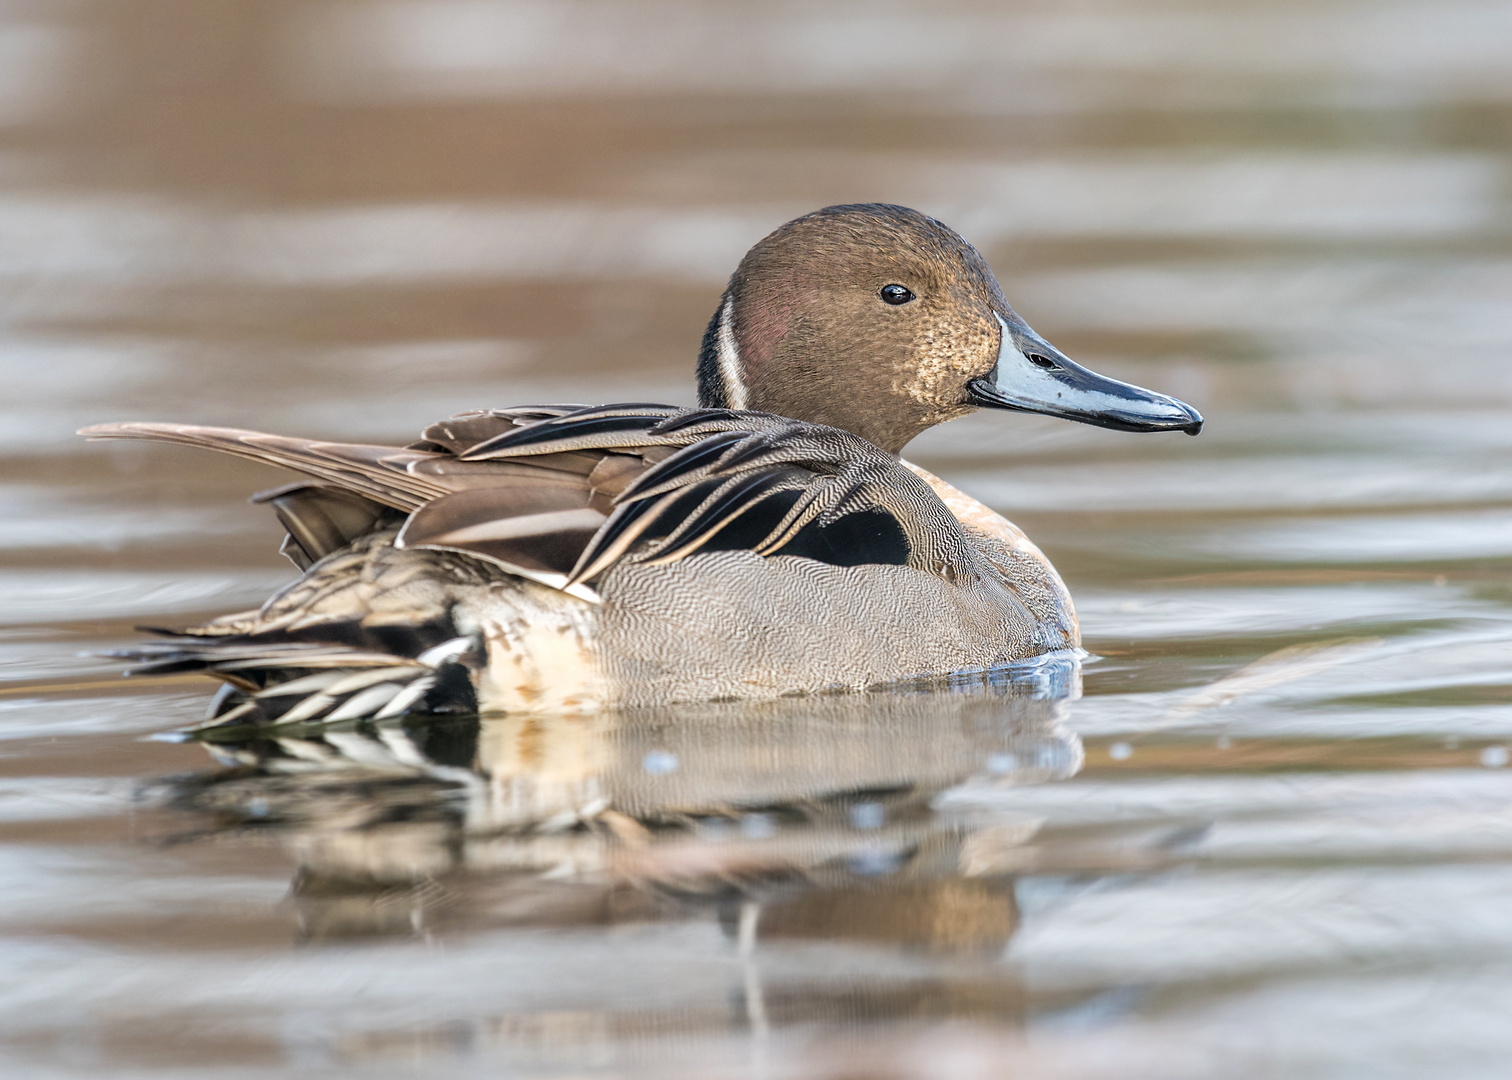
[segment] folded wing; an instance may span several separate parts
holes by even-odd
[[[746,549],[765,555],[799,555],[843,566],[886,562],[932,570],[959,563],[960,526],[923,482],[883,451],[847,432],[761,413],[631,403],[597,407],[561,405],[467,412],[429,427],[418,442],[402,448],[289,438],[242,430],[178,424],[113,424],[83,429],[86,437],[145,439],[204,447],[299,471],[312,478],[256,497],[272,505],[289,533],[284,550],[304,568],[362,536],[404,522],[395,546],[459,551],[484,558],[520,575],[589,600],[598,598],[593,585],[619,562],[671,563],[700,551]]]

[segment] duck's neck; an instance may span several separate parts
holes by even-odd
[[[733,318],[734,299],[727,290],[711,319],[702,340],[696,371],[699,404],[705,408],[747,409],[749,396],[734,333]]]

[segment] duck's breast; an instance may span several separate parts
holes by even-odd
[[[1020,528],[982,503],[914,463],[902,459],[901,464],[926,482],[967,531],[972,540],[1003,577],[1005,583],[1023,603],[1048,633],[1057,633],[1065,639],[1062,647],[1078,647],[1080,643],[1079,623],[1070,594],[1051,562]]]

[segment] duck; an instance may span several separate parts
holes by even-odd
[[[739,262],[710,319],[696,358],[697,407],[640,402],[536,405],[468,411],[433,424],[407,446],[353,444],[183,423],[113,422],[81,430],[90,439],[142,439],[214,450],[293,470],[302,479],[252,497],[273,510],[286,532],[282,548],[302,573],[259,608],[160,634],[131,653],[137,673],[201,672],[222,682],[206,724],[287,724],[386,719],[412,712],[565,712],[859,690],[933,676],[989,671],[1027,659],[1081,648],[1072,596],[1044,553],[1004,517],[900,455],[920,432],[981,409],[1037,413],[1126,432],[1201,431],[1203,416],[1181,400],[1091,372],[1045,341],[1011,308],[983,255],[951,228],[911,208],[875,203],[829,206],[786,223],[755,244]]]

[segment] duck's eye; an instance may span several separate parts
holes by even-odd
[[[1036,366],[1045,369],[1053,369],[1057,367],[1056,363],[1051,359],[1042,355],[1032,353],[1027,355],[1027,359]]]
[[[888,284],[881,289],[879,294],[882,300],[889,305],[898,306],[908,303],[916,298],[914,293],[907,288],[899,284]]]

